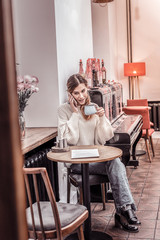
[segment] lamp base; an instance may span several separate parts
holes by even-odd
[[[146,154],[146,151],[144,150],[136,150],[136,156],[141,156]]]
[[[91,233],[90,240],[112,240],[112,237],[109,235],[105,233],[96,231],[92,231]],[[74,234],[73,234],[65,238],[65,240],[77,240],[79,239],[77,233],[76,233]]]

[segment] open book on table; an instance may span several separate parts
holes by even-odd
[[[71,158],[86,158],[99,157],[99,153],[98,149],[74,149],[76,150],[71,150]]]

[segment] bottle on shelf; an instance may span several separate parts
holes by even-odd
[[[96,60],[95,57],[92,61],[92,77],[93,87],[97,87],[98,83],[97,73],[96,64]]]
[[[99,84],[102,85],[103,84],[102,77],[102,72],[100,68],[99,73]]]
[[[98,73],[97,71],[99,85],[102,86],[102,82],[103,84],[102,79],[102,72],[100,66],[100,59],[97,59],[97,65]]]
[[[92,87],[93,86],[92,83],[92,73],[90,59],[87,59],[86,66],[85,77],[88,83],[88,87]]]
[[[106,68],[104,66],[104,62],[103,58],[101,62],[102,66],[101,68],[102,76],[102,80],[103,84],[107,84],[106,73]]]
[[[84,73],[83,66],[82,59],[80,59],[79,66],[79,74],[84,77]]]

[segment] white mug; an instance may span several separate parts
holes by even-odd
[[[91,115],[96,113],[97,112],[96,108],[94,104],[88,104],[90,105],[85,105],[84,107],[84,111],[85,115]]]

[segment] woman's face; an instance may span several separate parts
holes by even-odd
[[[88,96],[87,88],[84,83],[79,84],[77,87],[76,87],[72,93],[73,97],[75,98],[79,105],[84,105]]]

